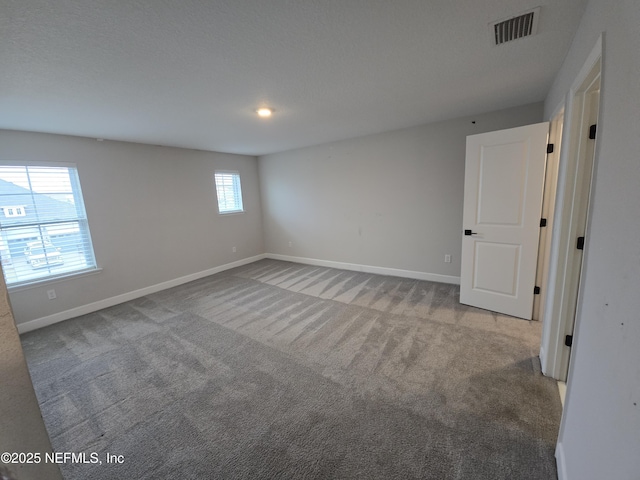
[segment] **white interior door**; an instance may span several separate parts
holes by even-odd
[[[536,275],[541,208],[544,180],[547,141],[549,126],[547,122],[527,126],[475,135],[467,136],[466,164],[465,173],[460,302],[465,304],[522,318],[531,319]]]

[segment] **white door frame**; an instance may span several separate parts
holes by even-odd
[[[569,366],[570,348],[565,345],[565,336],[573,332],[574,320],[579,313],[575,310],[579,295],[582,255],[576,255],[576,237],[584,235],[588,238],[588,226],[583,225],[588,212],[593,166],[592,160],[597,156],[597,151],[585,152],[583,140],[590,122],[583,108],[591,86],[600,79],[602,60],[602,37],[599,38],[568,93],[562,144],[569,147],[561,150],[560,166],[550,259],[549,275],[547,280],[548,290],[546,301],[542,308],[543,322],[540,356],[543,374],[566,382]],[[594,147],[598,149],[598,141]]]
[[[553,145],[553,151],[547,154],[546,162],[544,190],[541,216],[546,222],[546,226],[540,229],[540,233],[536,279],[536,286],[540,286],[540,294],[534,296],[533,320],[544,321],[544,307],[548,293],[548,281],[550,262],[551,245],[553,232],[553,224],[555,216],[555,206],[562,139],[564,116],[564,101],[559,107],[555,109],[550,122],[548,144]]]

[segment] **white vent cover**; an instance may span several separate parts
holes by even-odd
[[[489,25],[492,42],[494,46],[509,42],[521,38],[537,34],[538,21],[541,7],[537,7],[521,14],[510,18],[494,22]]]

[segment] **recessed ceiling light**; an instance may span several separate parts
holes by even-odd
[[[266,107],[262,107],[256,110],[256,111],[259,116],[265,118],[269,117],[273,114],[274,110],[274,109]]]

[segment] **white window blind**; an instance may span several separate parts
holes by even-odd
[[[96,268],[94,254],[77,171],[73,166],[0,165],[0,209],[5,212],[13,208],[14,215],[0,215],[0,258],[7,286],[14,286]],[[21,208],[20,215],[15,214],[16,205]]]
[[[240,176],[238,172],[215,172],[215,181],[218,203],[219,214],[243,212],[243,208],[241,187]]]

